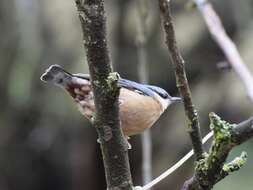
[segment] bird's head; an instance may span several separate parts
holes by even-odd
[[[180,102],[183,100],[179,97],[174,97],[170,96],[168,92],[167,92],[163,89],[159,87],[151,85],[146,85],[148,88],[154,92],[154,98],[162,105],[163,111],[170,105],[174,103]]]

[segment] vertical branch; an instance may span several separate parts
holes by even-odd
[[[148,83],[148,70],[147,53],[146,49],[147,37],[147,28],[148,6],[148,1],[146,0],[138,0],[137,2],[136,0],[137,6],[137,12],[138,16],[137,21],[138,21],[137,26],[137,37],[136,41],[137,45],[138,63],[138,71],[139,81],[142,83]],[[144,133],[141,135],[142,143],[142,171],[143,183],[146,184],[151,181],[152,177],[152,146],[151,133],[150,129],[146,129]]]
[[[148,83],[148,67],[146,47],[147,41],[147,28],[148,8],[148,1],[146,0],[138,0],[136,1],[137,7],[137,12],[139,17],[137,19],[137,36],[136,41],[138,49],[138,73],[140,82],[144,83]]]
[[[232,40],[228,37],[220,19],[210,3],[206,0],[194,0],[194,1],[197,5],[199,10],[203,16],[209,30],[213,38],[222,50],[232,67],[239,77],[243,83],[247,92],[249,98],[253,101],[253,78],[249,70],[243,61],[235,45]]]
[[[130,171],[127,148],[126,142],[120,127],[118,101],[119,89],[117,85],[118,75],[110,72],[112,71],[108,52],[106,36],[106,22],[104,6],[104,0],[75,0],[83,32],[83,41],[87,56],[95,102],[96,112],[93,118],[93,122],[98,134],[102,152],[108,190],[132,190],[132,181]]]
[[[176,80],[179,91],[184,103],[185,112],[188,119],[188,130],[192,143],[194,152],[197,160],[202,159],[203,149],[201,139],[200,129],[197,111],[196,110],[192,102],[191,94],[188,83],[185,71],[184,61],[177,46],[175,33],[173,24],[172,19],[170,7],[170,2],[167,0],[159,0],[159,5],[166,37],[166,44],[168,48],[171,59],[175,69]]]
[[[147,184],[148,183],[152,180],[152,144],[151,133],[150,129],[146,129],[146,131],[141,135],[142,143],[142,172],[143,184]]]

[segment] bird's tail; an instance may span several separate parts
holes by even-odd
[[[72,81],[73,75],[64,70],[61,66],[57,65],[53,65],[49,67],[41,77],[40,79],[45,82],[52,83],[58,86],[65,87],[69,85]]]

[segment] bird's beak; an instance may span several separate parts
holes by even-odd
[[[178,102],[182,102],[182,99],[179,97],[171,97],[171,101],[174,103]]]

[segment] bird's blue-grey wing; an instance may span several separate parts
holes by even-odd
[[[170,97],[170,96],[167,91],[166,91],[163,89],[157,86],[149,85],[145,85],[145,86],[155,92],[161,96],[161,97],[166,98]]]
[[[126,79],[120,78],[118,81],[119,86],[122,87],[123,87],[130,90],[134,90],[138,92],[138,91],[145,95],[153,97],[155,96],[155,94],[152,89],[148,88],[147,85],[142,84],[132,81]]]

